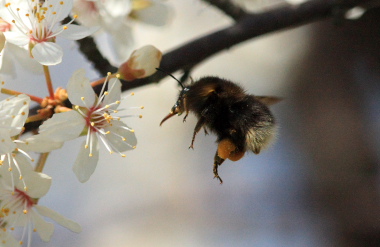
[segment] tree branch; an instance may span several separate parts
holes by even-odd
[[[245,16],[247,13],[244,9],[239,6],[235,4],[230,0],[204,0],[202,1],[207,2],[212,5],[218,8],[226,14],[236,21]]]

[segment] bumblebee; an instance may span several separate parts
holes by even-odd
[[[190,111],[194,113],[198,119],[193,134],[192,140],[189,148],[194,148],[194,142],[197,133],[203,128],[206,134],[210,131],[217,136],[218,147],[214,159],[213,171],[214,177],[222,183],[224,183],[218,173],[218,167],[227,159],[234,161],[240,160],[244,155],[246,151],[251,151],[256,154],[259,154],[261,150],[267,147],[276,134],[277,127],[275,119],[268,107],[282,99],[270,96],[254,96],[246,93],[243,88],[231,81],[212,76],[207,76],[196,81],[185,87],[177,80],[182,87],[178,99],[167,116],[161,121],[160,126],[168,119],[175,115],[179,116],[185,113],[183,120],[184,123]]]

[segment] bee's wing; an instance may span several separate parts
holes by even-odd
[[[254,96],[256,100],[257,100],[262,103],[268,106],[270,106],[279,102],[283,100],[284,99],[280,97],[270,96]]]

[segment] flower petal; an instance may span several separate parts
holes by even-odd
[[[27,118],[28,117],[30,100],[29,96],[25,95],[26,94],[22,94],[12,98],[8,101],[5,102],[4,107],[11,107],[13,111],[9,112],[14,116],[11,121],[10,126],[13,127],[10,131],[10,136],[14,136],[20,133],[21,129],[24,125]]]
[[[40,127],[40,133],[43,133],[47,137],[56,142],[60,142],[74,139],[78,137],[84,129],[85,125],[85,119],[77,111],[73,110],[71,111],[54,114],[53,117],[44,122]]]
[[[104,98],[102,104],[103,106],[108,105],[112,104],[110,103],[115,103],[116,101],[120,101],[121,97],[121,87],[122,85],[119,79],[115,78],[111,78],[108,83],[108,93]],[[120,104],[110,105],[110,109],[116,109],[119,105]]]
[[[34,207],[35,207],[39,214],[40,214],[53,220],[62,226],[74,232],[78,233],[82,231],[82,230],[81,226],[77,223],[67,218],[55,211],[47,207],[39,205],[35,205]]]
[[[51,42],[42,42],[37,44],[33,47],[31,51],[32,55],[37,61],[43,65],[52,66],[50,65],[55,65],[61,63],[63,55],[63,52],[61,47],[55,43]]]
[[[145,23],[156,26],[162,26],[168,23],[172,17],[173,16],[173,12],[171,8],[166,4],[154,1],[155,2],[151,1],[152,5],[148,7],[133,12],[133,17]]]
[[[59,37],[65,38],[71,40],[79,40],[90,35],[91,35],[100,29],[100,27],[86,27],[73,24],[69,25],[67,25],[67,29],[65,29],[61,34],[60,32]]]
[[[28,44],[30,40],[26,35],[18,31],[7,31],[9,32],[4,32],[4,34],[6,38],[7,42],[9,42],[15,45],[20,46],[24,46]]]
[[[63,0],[65,1],[59,0],[50,0],[44,2],[43,7],[45,7],[51,12],[49,13],[53,13],[55,12],[56,14],[47,15],[52,19],[47,20],[48,23],[52,23],[53,21],[58,22],[62,20],[67,17],[70,13],[73,7],[73,0]]]
[[[14,238],[9,232],[10,231],[1,231],[0,234],[0,242],[3,244],[0,246],[5,247],[15,247],[20,246],[19,242],[17,242]]]
[[[16,148],[16,144],[13,142],[9,133],[9,130],[4,129],[0,129],[0,154],[3,154],[10,153]]]
[[[94,172],[96,168],[99,157],[99,147],[97,137],[94,136],[92,145],[93,149],[92,157],[89,156],[89,152],[90,152],[89,148],[85,149],[85,140],[82,144],[77,158],[73,167],[73,171],[77,177],[79,181],[83,183],[87,181]]]
[[[34,135],[26,139],[22,142],[17,145],[19,149],[21,149],[25,151],[29,151],[43,153],[58,149],[62,147],[64,142],[56,142],[52,141],[50,136],[48,136],[46,132],[35,135]]]
[[[67,86],[67,91],[69,99],[72,104],[80,106],[89,108],[94,105],[96,97],[95,93],[89,82],[89,80],[85,75],[86,73],[84,69],[80,69],[76,71],[75,71],[73,75],[70,79]]]
[[[43,173],[42,173],[31,171],[29,172],[25,171],[24,170],[23,179],[27,187],[27,194],[32,198],[40,198],[47,194],[51,186],[52,181],[51,177]],[[19,190],[24,190],[24,183],[20,180],[16,186]]]
[[[50,241],[52,235],[54,231],[54,224],[51,223],[44,220],[40,215],[33,211],[32,210],[31,215],[34,225],[34,227],[42,240],[46,242]]]
[[[134,131],[130,131],[132,130],[127,125],[120,121],[115,121],[110,122],[112,123],[108,127],[104,128],[105,132],[110,131],[110,132],[111,133],[106,135],[106,139],[112,146],[113,147],[120,152],[123,152],[128,150],[132,150],[136,147],[137,143],[137,140]],[[122,138],[126,138],[124,142]]]

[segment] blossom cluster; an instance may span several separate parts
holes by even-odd
[[[128,21],[140,19],[155,25],[161,25],[167,22],[170,12],[166,5],[158,1],[116,0],[0,0],[0,65],[1,93],[12,96],[0,101],[0,225],[0,246],[19,246],[25,244],[31,247],[33,231],[37,233],[43,241],[49,241],[54,231],[54,224],[44,219],[48,218],[76,233],[82,231],[79,224],[40,204],[38,200],[48,194],[53,178],[43,172],[49,153],[62,147],[66,141],[84,138],[72,169],[78,180],[83,183],[89,180],[95,170],[99,160],[99,148],[103,147],[111,154],[115,153],[125,158],[124,152],[136,149],[137,141],[134,130],[124,122],[125,117],[133,116],[142,117],[137,114],[120,114],[124,111],[143,107],[119,108],[121,102],[132,94],[122,96],[122,82],[146,77],[153,74],[159,66],[162,56],[161,52],[150,44],[134,51],[120,63],[118,72],[114,74],[110,73],[103,78],[93,82],[88,79],[84,68],[74,71],[65,89],[59,88],[55,89],[49,67],[59,65],[64,58],[64,49],[56,42],[61,38],[76,40],[105,31],[114,38],[115,49],[124,57],[131,45],[131,35],[125,35],[121,38],[120,33],[130,34],[131,27]],[[20,65],[32,72],[45,74],[48,96],[37,96],[7,88],[8,84],[3,78],[18,78],[14,68]],[[31,133],[27,126],[35,121],[41,123],[37,132]],[[28,112],[32,101],[37,102],[40,108],[36,114]],[[95,92],[93,87],[102,85],[100,92]],[[32,157],[39,156],[37,163]]]

